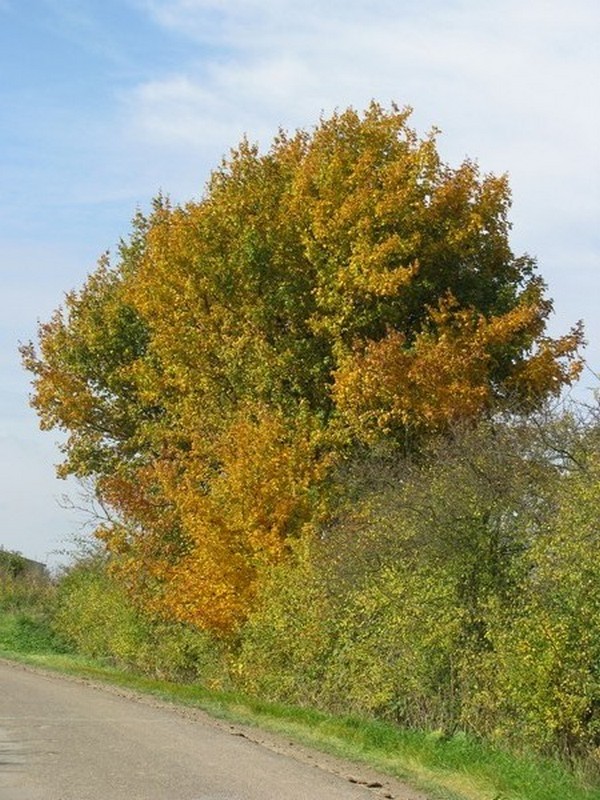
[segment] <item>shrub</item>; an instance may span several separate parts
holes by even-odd
[[[132,667],[161,679],[199,682],[212,688],[227,688],[228,682],[224,648],[210,635],[186,625],[174,622],[156,621],[136,609],[125,590],[109,572],[101,558],[78,563],[59,583],[57,608],[53,623],[54,629],[81,653],[96,658],[105,658],[120,666]]]
[[[242,690],[267,699],[294,703],[311,704],[318,703],[336,621],[332,604],[321,576],[315,564],[310,540],[306,538],[296,544],[292,558],[287,563],[269,568],[256,609],[252,612],[240,633],[240,649],[236,664],[236,682]]]
[[[328,664],[324,690],[330,706],[338,711],[351,711],[391,719],[409,727],[449,728],[453,726],[453,713],[456,700],[456,672],[454,662],[462,621],[462,613],[451,585],[440,570],[416,567],[408,562],[384,567],[347,598],[338,620],[339,636]]]
[[[128,599],[123,588],[110,578],[100,560],[79,563],[63,577],[58,588],[57,607],[53,622],[54,629],[83,654],[92,657],[110,659],[121,665],[133,664],[147,634],[144,624]]]

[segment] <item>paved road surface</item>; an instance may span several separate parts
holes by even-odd
[[[421,797],[384,778],[372,789],[349,779],[377,783],[362,767],[348,766],[298,748],[299,757],[278,751],[277,740],[259,743],[260,733],[211,720],[200,712],[182,710],[123,692],[0,662],[0,800],[379,800],[384,797],[411,800]]]

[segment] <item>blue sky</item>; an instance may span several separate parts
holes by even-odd
[[[82,513],[62,509],[57,501],[65,491],[78,505],[78,487],[54,479],[58,434],[38,432],[36,417],[27,405],[28,379],[20,367],[16,345],[35,336],[37,320],[46,320],[66,291],[82,283],[100,255],[126,234],[136,208],[146,209],[159,189],[181,202],[199,196],[210,171],[244,133],[266,146],[278,128],[311,127],[321,114],[350,105],[363,109],[371,99],[414,107],[413,125],[423,134],[434,125],[443,130],[438,144],[444,158],[454,166],[467,156],[476,159],[484,172],[509,173],[513,194],[513,248],[536,256],[556,306],[550,332],[563,333],[580,317],[586,323],[588,368],[577,391],[586,400],[600,370],[600,248],[598,222],[600,207],[600,6],[593,0],[309,0],[19,0],[0,0],[0,249],[1,302],[0,331],[0,544],[53,564],[83,520]]]

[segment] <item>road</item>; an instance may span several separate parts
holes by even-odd
[[[0,800],[377,800],[386,797],[398,800],[417,800],[424,797],[389,779],[374,775],[362,767],[343,763],[251,729],[216,721],[198,711],[173,706],[130,693],[0,661]]]

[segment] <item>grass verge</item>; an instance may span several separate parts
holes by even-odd
[[[284,735],[300,743],[345,759],[362,762],[405,781],[438,800],[600,800],[600,789],[587,784],[583,776],[572,772],[555,762],[533,757],[512,755],[461,735],[445,738],[435,734],[401,730],[390,724],[351,717],[337,717],[309,709],[285,706],[235,694],[210,691],[196,685],[180,684],[154,679],[99,663],[72,654],[57,652],[57,644],[47,641],[46,652],[32,652],[32,646],[43,644],[37,637],[26,636],[24,642],[14,621],[8,623],[5,617],[0,623],[0,657],[149,694],[166,701],[199,708],[220,719],[253,726]],[[10,647],[16,642],[27,645],[26,649]]]

